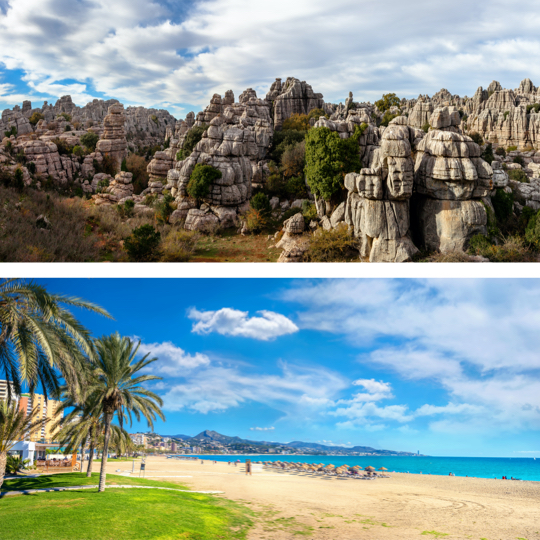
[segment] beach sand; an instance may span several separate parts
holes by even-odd
[[[525,539],[540,540],[540,482],[524,482],[487,479],[389,473],[391,477],[370,481],[314,477],[308,474],[267,470],[246,477],[243,463],[236,466],[221,462],[214,464],[211,460],[183,461],[150,456],[146,463],[146,478],[182,483],[194,490],[216,490],[225,492],[220,496],[249,505],[256,514],[256,525],[247,537],[251,540],[306,538],[319,540],[388,540],[429,538],[507,540]],[[108,472],[131,472],[131,463],[108,464]],[[136,462],[136,477],[140,465]]]

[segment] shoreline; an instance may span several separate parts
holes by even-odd
[[[369,459],[358,459],[358,456],[328,456],[287,454],[272,456],[256,454],[169,454],[170,459],[180,459],[184,456],[200,460],[215,461],[222,463],[229,461],[233,462],[240,459],[243,464],[242,458],[259,458],[255,461],[282,461],[290,463],[315,463],[315,461],[306,461],[300,458],[312,458],[325,465],[335,462],[337,467],[338,460],[334,458],[345,459],[351,463],[347,465],[356,466],[358,461],[368,464]],[[457,473],[453,471],[447,471],[453,473],[452,475],[440,472],[413,471],[397,470],[390,467],[387,467],[389,473],[425,476],[443,477],[448,476],[458,478],[473,478],[491,480],[503,480],[501,476],[506,476],[508,481],[517,482],[532,482],[539,483],[540,479],[519,478],[511,473],[501,472],[497,476],[493,475],[478,476],[473,474]],[[534,461],[533,458],[464,458],[467,459],[529,459]],[[450,459],[444,457],[422,456],[417,457],[431,459]]]

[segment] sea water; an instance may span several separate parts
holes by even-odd
[[[511,477],[522,480],[540,481],[540,459],[526,458],[492,458],[458,457],[402,456],[324,456],[267,454],[259,455],[240,455],[236,454],[226,455],[212,455],[204,454],[196,457],[224,462],[249,459],[253,461],[283,461],[292,462],[333,464],[337,467],[345,464],[351,466],[359,465],[363,468],[371,466],[377,469],[384,467],[391,472],[412,473],[417,474],[448,475],[452,473],[456,476],[468,477],[491,478]]]

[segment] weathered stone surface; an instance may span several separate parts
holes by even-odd
[[[293,234],[300,234],[304,232],[305,226],[304,216],[300,213],[296,213],[290,218],[285,221],[283,225],[283,230],[288,233]]]
[[[429,249],[444,252],[459,250],[463,251],[467,249],[468,243],[471,237],[477,234],[487,234],[487,215],[483,204],[479,201],[473,200],[463,201],[441,200],[422,197],[415,197],[412,208],[415,219],[413,225],[414,237],[417,243],[425,246]]]
[[[185,229],[190,230],[204,232],[213,232],[219,228],[219,219],[212,212],[208,212],[195,208],[190,210],[187,215],[184,227]]]
[[[122,161],[127,155],[127,141],[125,136],[124,125],[125,122],[124,109],[122,104],[117,103],[109,107],[109,113],[104,120],[104,131],[102,137],[97,143],[96,150],[107,156],[112,158],[116,171],[120,171]]]

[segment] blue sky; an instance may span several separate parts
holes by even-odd
[[[451,2],[380,0],[276,0],[269,2],[239,0],[0,0],[0,110],[31,99],[36,106],[69,93],[80,106],[95,98],[119,98],[123,103],[168,108],[177,118],[207,105],[212,94],[232,89],[237,97],[247,86],[256,89],[259,96],[264,95],[275,78],[293,76],[307,81],[330,102],[342,102],[352,89],[357,100],[376,100],[385,92],[395,92],[402,97],[417,97],[419,93],[431,95],[444,87],[455,93],[471,96],[480,85],[487,87],[494,78],[508,88],[516,88],[526,76],[540,85],[539,13],[537,0],[524,0],[510,7],[507,1],[472,2],[461,0]]]
[[[157,422],[157,433],[195,435],[205,428],[254,440],[328,442],[345,445],[362,445],[434,455],[531,457],[540,454],[540,363],[538,359],[540,282],[536,280],[414,280],[166,279],[39,279],[50,291],[82,297],[104,306],[115,318],[114,322],[82,311],[78,315],[96,336],[116,332],[141,339],[141,350],[159,358],[152,371],[164,379],[151,387],[164,398],[167,423]],[[147,431],[145,423],[132,428]]]

